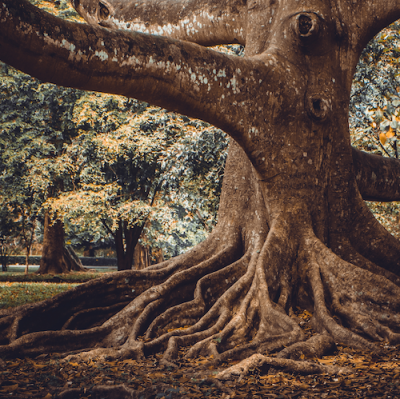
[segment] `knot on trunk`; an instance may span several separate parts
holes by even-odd
[[[295,32],[299,37],[303,38],[307,38],[318,35],[319,30],[319,20],[316,14],[310,13],[301,13],[297,15],[294,26]]]
[[[317,94],[308,95],[306,103],[307,111],[308,115],[314,119],[320,121],[324,121],[327,117],[331,107],[328,100]]]

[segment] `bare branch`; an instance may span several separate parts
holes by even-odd
[[[357,184],[360,192],[364,200],[377,201],[396,201],[400,200],[400,161],[395,158],[389,158],[363,152],[353,148],[353,160]]]
[[[76,0],[72,3],[80,15],[90,24],[99,24],[106,27],[117,29],[137,31],[180,39],[207,46],[221,44],[239,43],[244,44],[245,40],[246,14],[246,0],[176,0],[172,1],[150,0]]]
[[[103,225],[110,235],[115,239],[116,235],[117,234],[113,232],[108,225],[104,219],[100,219]]]

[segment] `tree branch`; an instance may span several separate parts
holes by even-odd
[[[389,158],[367,153],[353,148],[353,161],[356,179],[359,190],[364,200],[377,201],[396,201],[400,200],[400,161],[395,158]]]
[[[107,224],[105,220],[104,219],[100,219],[103,225],[108,232],[114,239],[115,241],[116,236],[115,234],[110,228]]]
[[[205,120],[234,135],[240,116],[230,111],[234,100],[243,104],[249,101],[250,95],[260,89],[260,83],[267,74],[265,63],[259,60],[251,60],[222,54],[192,43],[147,34],[112,31],[99,27],[67,22],[46,13],[31,5],[25,0],[2,0],[0,7],[0,59],[5,62],[39,79],[61,85],[86,90],[93,90],[133,97],[186,115]],[[249,126],[243,126],[245,132]]]
[[[90,24],[98,24],[102,26],[117,29],[137,31],[184,40],[207,46],[222,44],[239,43],[244,45],[247,9],[245,0],[176,0],[172,1],[152,0],[101,0],[74,0],[73,4],[79,14]]]
[[[352,41],[351,45],[355,48],[359,48],[359,54],[369,41],[379,32],[386,27],[400,18],[400,0],[386,0],[383,2],[379,0],[365,0],[357,2],[353,0],[339,0],[337,9],[341,11],[341,17],[347,26],[349,31],[348,37]]]

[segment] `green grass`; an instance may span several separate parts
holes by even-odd
[[[68,290],[79,285],[75,283],[59,283],[37,282],[0,282],[0,309],[3,309],[40,301],[51,297],[57,294]]]
[[[115,272],[115,270],[108,269],[103,272],[68,273],[69,274],[43,275],[39,275],[35,273],[24,274],[23,272],[16,272],[10,271],[4,272],[0,272],[0,282],[52,282],[57,283],[61,282],[70,283],[80,283],[88,281],[102,276],[106,272]]]
[[[102,276],[106,272],[115,272],[115,270],[105,270],[101,272],[72,273],[55,275],[39,275],[35,273],[24,274],[23,272],[7,271],[9,272],[0,272],[0,309],[8,308],[30,303],[38,302],[77,286],[80,284]]]

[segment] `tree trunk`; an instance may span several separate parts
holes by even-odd
[[[114,233],[114,238],[116,249],[117,257],[118,271],[128,270],[132,269],[134,258],[134,251],[144,227],[144,225],[140,226],[128,227],[125,222],[120,221],[118,230]]]
[[[163,351],[163,363],[170,366],[182,348],[187,348],[186,357],[209,356],[214,364],[231,359],[248,359],[220,376],[227,379],[265,363],[302,372],[325,372],[333,370],[296,361],[303,353],[318,357],[338,343],[376,351],[375,341],[400,342],[400,243],[375,220],[362,198],[396,200],[400,195],[399,160],[388,161],[351,149],[348,125],[348,108],[352,77],[363,47],[380,29],[400,17],[400,6],[397,0],[359,2],[344,0],[221,1],[144,1],[129,9],[86,0],[73,3],[90,24],[139,28],[171,35],[174,39],[63,22],[44,14],[22,0],[4,0],[0,12],[0,58],[31,74],[65,85],[132,96],[215,123],[237,141],[232,142],[226,166],[217,226],[205,241],[187,253],[137,272],[130,270],[90,282],[46,302],[16,309],[0,311],[3,342],[0,353],[11,355],[96,348],[75,356],[83,360],[92,357],[139,357]],[[245,43],[246,58],[227,56],[195,44]],[[313,337],[308,340],[295,313],[296,306],[312,312]],[[159,16],[144,25],[150,12]],[[276,359],[261,354],[277,352]],[[111,7],[106,13],[98,7]]]
[[[141,270],[151,265],[152,263],[149,248],[144,246],[139,243],[138,243],[135,248],[134,255],[134,264],[135,270]],[[160,263],[164,261],[163,253],[161,249],[157,249],[155,254],[156,262],[156,263]],[[154,253],[151,254],[154,255]]]
[[[0,237],[0,262],[2,266],[2,271],[5,272],[7,271],[8,258],[8,253],[5,241],[6,240],[2,237]]]
[[[29,261],[30,251],[31,245],[27,246],[26,247],[25,264],[25,269],[24,273],[27,274],[28,274],[29,270]]]
[[[72,254],[71,256],[71,251],[64,246],[64,230],[62,222],[58,220],[52,225],[49,216],[46,212],[44,224],[44,234],[42,250],[42,255],[38,272],[40,274],[57,274],[68,273],[72,271],[85,271],[85,270],[78,258]]]

